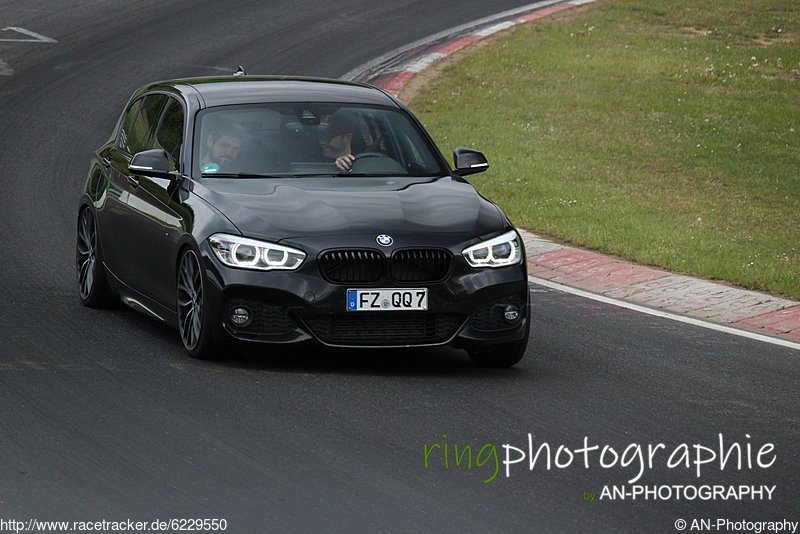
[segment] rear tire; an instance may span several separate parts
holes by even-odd
[[[102,308],[110,302],[110,293],[98,245],[97,225],[92,211],[87,207],[80,212],[78,220],[76,251],[76,266],[79,297],[83,305],[92,308]]]
[[[178,325],[181,339],[186,350],[192,357],[199,359],[212,359],[218,357],[218,348],[212,339],[213,335],[208,313],[206,313],[206,305],[204,277],[199,259],[194,250],[189,248],[182,253],[178,268],[177,279],[177,303]]]

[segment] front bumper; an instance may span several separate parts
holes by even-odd
[[[206,242],[200,246],[205,267],[207,314],[211,312],[217,340],[233,339],[248,342],[276,344],[316,343],[334,347],[420,347],[445,345],[473,350],[522,339],[527,336],[530,316],[526,265],[524,261],[510,267],[476,269],[469,267],[460,255],[454,254],[451,270],[445,280],[429,283],[398,283],[386,280],[369,284],[333,283],[323,277],[316,261],[318,250],[311,253],[299,270],[263,272],[230,268],[220,263]],[[428,288],[428,311],[404,311],[346,312],[346,289],[377,288]],[[251,319],[245,326],[235,324],[231,317],[234,310],[243,307],[250,311]],[[504,310],[512,304],[519,309],[518,319],[511,321],[505,319]]]

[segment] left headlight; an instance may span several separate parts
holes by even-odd
[[[231,267],[268,271],[273,270],[295,270],[301,265],[307,255],[299,250],[277,244],[224,234],[216,234],[208,238],[212,249],[220,261],[224,264]]]
[[[519,263],[521,256],[521,248],[518,234],[513,230],[500,236],[465,249],[462,252],[470,266],[479,268],[482,267],[502,267]]]

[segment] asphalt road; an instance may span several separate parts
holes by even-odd
[[[226,362],[198,362],[184,355],[176,332],[122,307],[99,312],[80,307],[73,278],[76,205],[92,150],[107,138],[126,99],[135,88],[154,79],[225,72],[242,63],[250,72],[337,76],[382,53],[433,33],[526,2],[468,0],[456,2],[208,2],[114,1],[72,3],[19,0],[0,4],[0,28],[21,27],[55,39],[58,43],[0,42],[0,345],[0,519],[106,520],[188,518],[226,518],[229,532],[306,531],[411,531],[674,532],[675,519],[800,520],[800,398],[797,391],[799,352],[646,316],[535,286],[533,336],[526,358],[514,369],[491,371],[475,369],[462,352],[450,351],[247,353]],[[580,459],[563,469],[513,464],[510,476],[483,483],[493,473],[492,447],[485,448],[482,467],[445,469],[439,448],[424,462],[424,445],[494,445],[503,460],[503,443],[525,449],[529,431],[535,442],[578,449],[585,439],[623,451],[629,443],[718,446],[718,435],[756,451],[765,443],[774,443],[774,464],[766,470],[704,465],[700,479],[684,467],[668,468],[660,456],[638,484],[776,485],[771,501],[583,500],[584,492],[600,494],[604,486],[623,484],[635,475],[634,467],[601,468],[595,456],[587,470]],[[0,39],[25,36],[1,30]]]

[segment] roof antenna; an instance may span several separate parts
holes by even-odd
[[[234,72],[233,76],[243,76],[247,75],[246,71],[244,70],[243,66],[239,65],[236,71]]]

